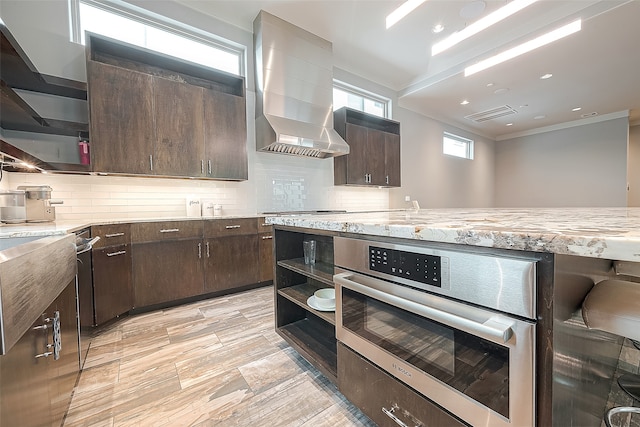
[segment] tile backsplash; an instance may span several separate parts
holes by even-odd
[[[307,169],[293,170],[282,168],[277,159],[270,166],[268,158],[266,163],[256,166],[254,176],[249,181],[237,182],[114,176],[52,174],[6,173],[0,183],[0,189],[14,189],[21,185],[48,185],[52,187],[52,199],[63,200],[63,205],[56,205],[56,218],[60,220],[90,220],[186,217],[186,198],[194,198],[211,201],[222,206],[222,215],[250,215],[262,212],[293,210],[333,209],[360,210],[388,209],[388,190],[350,187],[335,187],[326,179]]]

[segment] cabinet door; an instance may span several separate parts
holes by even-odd
[[[385,153],[386,185],[396,187],[401,187],[401,174],[400,159],[401,155],[400,144],[400,135],[389,133],[384,133],[384,151]]]
[[[197,295],[202,294],[204,277],[202,263],[203,250],[202,239],[190,239],[188,240],[153,242],[133,245],[133,254],[134,307],[141,307],[173,301]]]
[[[155,121],[157,136],[153,166],[153,173],[157,175],[186,176],[202,176],[205,171],[204,162],[203,129],[203,88],[162,78],[154,78]]]
[[[206,155],[206,176],[214,178],[241,180],[248,180],[247,151],[246,98],[211,90],[204,90],[204,144]]]
[[[41,316],[4,356],[0,356],[0,426],[38,426],[51,425],[51,417],[49,391],[49,376],[48,372],[50,360],[44,357],[35,358],[36,354],[40,354],[46,352],[47,336],[47,331],[33,328],[43,325],[45,316]]]
[[[93,61],[87,61],[88,96],[90,113],[91,156],[92,170],[98,172],[145,174],[151,173],[150,164],[150,156],[153,152],[155,138],[152,77],[149,75]]]
[[[385,154],[385,133],[377,130],[369,129],[367,136],[367,145],[366,149],[367,153],[367,172],[370,176],[369,183],[371,185],[382,186],[386,185]]]
[[[346,123],[346,139],[350,147],[350,152],[347,156],[347,184],[357,184],[362,185],[367,183],[365,176],[368,172],[367,156],[368,152],[367,141],[368,129],[362,126]]]
[[[254,234],[207,239],[206,243],[205,272],[206,280],[205,291],[210,292],[231,289],[247,285],[258,283],[259,258],[258,251],[258,236]]]
[[[49,391],[52,421],[48,425],[57,426],[62,425],[63,418],[69,406],[79,371],[78,327],[76,313],[76,298],[75,281],[72,281],[45,312],[45,316],[53,317],[55,312],[59,312],[60,326],[60,336],[61,347],[59,357],[56,361],[53,356],[49,356]],[[48,343],[53,343],[52,331],[50,329]]]
[[[259,282],[267,282],[273,280],[274,259],[273,254],[273,233],[260,233],[258,242],[259,246]]]
[[[131,254],[129,245],[112,246],[93,251],[92,258],[94,277],[94,296],[96,324],[99,325],[133,309],[133,295],[131,275]]]

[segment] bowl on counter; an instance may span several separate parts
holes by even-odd
[[[322,309],[335,309],[335,289],[331,288],[325,288],[317,290],[314,294],[314,301],[316,305]]]

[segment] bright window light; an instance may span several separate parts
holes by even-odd
[[[391,13],[386,17],[386,28],[388,29],[392,26],[410,13],[419,6],[427,0],[407,0],[400,6]]]
[[[155,25],[149,20],[136,17],[132,15],[100,7],[80,1],[79,6],[79,27],[80,43],[85,44],[85,30],[94,33],[186,60],[237,75],[241,75],[243,68],[243,52],[239,49],[228,46],[223,46],[222,42],[210,42],[196,35],[191,37],[185,32],[172,31],[160,24]]]
[[[486,16],[471,24],[462,30],[453,34],[432,46],[432,57],[448,49],[466,39],[505,19],[532,4],[538,0],[514,0]]]
[[[389,115],[390,110],[389,105],[390,101],[384,98],[347,85],[334,82],[333,95],[333,109],[336,110],[345,106],[353,109],[384,118],[390,118]]]
[[[443,154],[473,160],[473,149],[474,141],[457,135],[445,132],[443,134]]]
[[[581,20],[577,20],[571,23],[517,46],[465,68],[465,76],[469,76],[476,73],[516,57],[553,42],[581,30]]]

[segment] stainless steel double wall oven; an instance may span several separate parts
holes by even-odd
[[[476,426],[535,426],[536,259],[524,257],[480,254],[427,245],[395,244],[370,240],[336,237],[334,243],[336,274],[336,333],[338,340],[376,365],[467,423]]]

